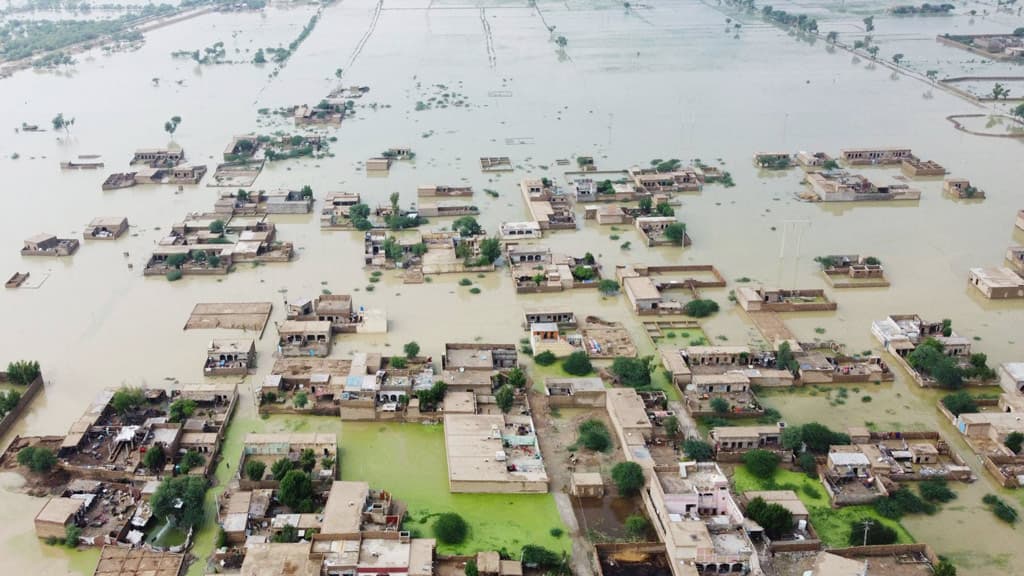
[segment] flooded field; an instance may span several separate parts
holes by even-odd
[[[289,122],[258,110],[316,102],[340,84],[370,87],[341,127],[324,132],[337,138],[328,158],[270,163],[253,188],[311,186],[318,201],[329,191],[358,192],[369,205],[385,204],[393,191],[410,203],[419,184],[472,185],[485,229],[527,218],[517,181],[528,176],[562,178],[555,160],[591,155],[600,169],[618,169],[660,158],[718,160],[732,174],[736,188],[708,185],[701,193],[681,195],[677,213],[694,241],[687,249],[647,248],[632,226],[615,231],[581,219],[579,231],[553,233],[543,241],[558,253],[593,253],[610,272],[616,264],[715,264],[730,286],[703,292],[723,309],[702,324],[714,342],[745,343],[759,338],[744,314],[726,298],[738,278],[788,288],[825,288],[815,256],[848,253],[873,254],[885,263],[890,289],[827,290],[839,311],[783,316],[798,338],[836,338],[852,351],[878,350],[869,322],[895,312],[949,319],[993,364],[1024,359],[1024,304],[988,301],[966,285],[968,267],[1000,265],[1007,246],[1024,240],[1012,221],[1022,202],[1024,141],[976,136],[955,130],[945,116],[992,112],[928,84],[819,41],[802,41],[757,17],[706,1],[654,1],[626,10],[620,2],[491,1],[468,4],[445,0],[346,0],[323,8],[316,27],[283,65],[251,63],[258,48],[289,45],[319,8],[309,4],[272,5],[262,12],[210,14],[147,32],[140,50],[107,55],[98,49],[77,55],[77,65],[54,72],[25,70],[0,81],[0,172],[6,208],[0,217],[0,273],[31,272],[32,288],[5,291],[0,301],[5,358],[39,360],[48,384],[4,441],[16,434],[62,434],[99,390],[124,384],[156,386],[200,380],[207,341],[231,333],[181,330],[194,304],[203,301],[272,301],[272,322],[284,319],[283,300],[321,292],[352,293],[356,305],[388,310],[389,334],[339,336],[334,353],[398,350],[411,339],[437,359],[446,341],[518,342],[523,308],[566,304],[577,313],[626,323],[643,355],[654,348],[625,299],[586,290],[519,296],[505,270],[474,279],[475,295],[452,274],[421,285],[404,285],[396,272],[386,272],[372,293],[362,263],[362,234],[320,231],[316,215],[272,217],[281,240],[295,242],[296,256],[290,264],[242,265],[224,277],[143,278],[141,271],[157,241],[188,212],[209,211],[221,190],[204,186],[146,186],[103,192],[105,173],[125,170],[135,148],[165,146],[167,118],[183,118],[173,137],[193,163],[217,164],[231,135],[292,129]],[[1016,531],[996,521],[979,500],[996,488],[935,408],[937,394],[920,390],[902,372],[893,384],[866,385],[843,404],[803,393],[765,398],[788,422],[938,428],[965,455],[980,477],[936,516],[904,519],[909,534],[956,560],[964,574],[994,576],[1024,562]],[[965,203],[943,196],[940,181],[914,182],[923,192],[919,202],[826,205],[798,202],[802,171],[764,172],[752,166],[754,152],[905,145],[986,191],[987,200]],[[870,3],[795,2],[774,7],[814,15],[821,31],[838,30],[841,43],[865,36],[863,17],[873,14],[880,61],[902,52],[904,64],[921,74],[936,67],[945,75],[1020,74],[1020,68],[938,44],[933,37],[946,31],[1005,32],[1024,25],[1024,18],[978,3],[976,16],[890,17]],[[413,507],[415,517],[455,506],[473,510],[473,499],[447,494],[440,429],[397,434],[388,427],[317,421],[301,425],[340,429],[343,477],[380,482]],[[96,552],[69,552],[37,542],[31,524],[43,501],[17,493],[17,479],[3,478],[0,498],[7,520],[0,528],[3,563],[11,572],[92,573]],[[73,238],[96,216],[123,216],[131,221],[130,233],[116,242],[86,242],[71,259],[27,258],[17,252],[25,239],[42,231]],[[277,334],[271,326],[257,343],[259,369],[242,387],[244,407],[230,431],[224,462],[236,463],[242,434],[255,428],[293,426],[289,421],[255,419],[251,390],[270,370]],[[387,177],[367,177],[362,163],[392,146],[411,146],[417,159],[396,164]],[[547,531],[559,522],[550,500],[538,496],[533,521],[520,529],[556,548]],[[505,542],[497,532],[520,517],[518,511],[492,516],[494,533],[471,521],[474,543]],[[223,41],[226,64],[201,65],[170,53],[203,49]],[[509,155],[517,170],[499,175],[480,172],[478,157]],[[59,162],[90,154],[103,155],[103,170],[61,171]],[[214,530],[201,532],[194,552],[202,557],[212,549]],[[51,130],[49,120],[59,113],[76,121],[68,132]],[[458,93],[464,104],[417,106],[447,94]],[[859,172],[888,179],[899,170],[870,169]],[[38,124],[44,132],[15,131],[23,123]],[[222,463],[217,472],[222,483],[233,473]],[[450,226],[450,220],[433,219],[427,228]],[[726,34],[725,18],[743,24]]]

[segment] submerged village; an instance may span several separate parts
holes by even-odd
[[[0,533],[9,572],[106,576],[541,576],[937,576],[1014,574],[1024,562],[1018,526],[1024,499],[1024,179],[1019,147],[1024,137],[1024,18],[1015,2],[875,6],[872,2],[767,6],[747,0],[670,3],[515,3],[194,1],[147,7],[29,2],[0,9],[0,103],[8,129],[0,139],[0,168],[12,197],[3,228],[5,351],[0,363],[0,501],[8,515]],[[733,93],[728,70],[747,78]]]

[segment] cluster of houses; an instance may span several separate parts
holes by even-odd
[[[168,389],[109,389],[100,394],[63,436],[17,436],[0,459],[9,467],[23,448],[49,449],[55,455],[60,485],[49,486],[51,495],[35,518],[36,535],[41,539],[65,539],[70,527],[76,527],[80,545],[125,547],[140,545],[158,527],[150,501],[161,479],[181,475],[208,476],[212,471],[238,398],[237,384],[193,384]],[[162,458],[146,459],[149,451],[162,451]],[[120,394],[131,394],[132,402],[125,402]],[[153,468],[152,462],[163,463]]]
[[[147,149],[138,149],[130,162],[131,168],[128,172],[113,173],[106,178],[102,185],[102,190],[112,190],[146,184],[160,184],[195,185],[201,181],[207,170],[206,165],[190,165],[185,163],[185,154],[182,148],[173,145],[167,148]]]
[[[976,290],[987,299],[1024,299],[1024,246],[1010,246],[1005,253],[1006,266],[984,268],[980,267],[968,269],[968,284]],[[1024,230],[1024,209],[1017,213],[1016,224],[1017,229]]]
[[[565,357],[577,351],[582,351],[589,357],[595,359],[637,356],[637,349],[627,328],[620,323],[606,321],[590,315],[580,324],[572,310],[552,307],[528,309],[524,315],[524,324],[529,332],[529,344],[534,355],[549,352],[558,357]]]

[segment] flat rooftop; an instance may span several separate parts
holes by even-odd
[[[332,485],[323,512],[322,534],[354,534],[360,531],[363,508],[369,496],[369,486],[367,482],[335,481]]]
[[[118,546],[104,546],[101,552],[100,558],[93,576],[179,576],[182,570],[185,558],[182,554],[166,552],[158,552],[141,548],[122,548]]]
[[[450,367],[462,367],[467,368],[490,369],[493,367],[492,350],[476,349],[448,349],[446,352],[446,365]]]
[[[604,392],[606,389],[603,380],[598,377],[582,377],[580,378],[551,378],[545,379],[545,385],[549,387],[563,387],[571,389],[574,393],[585,392]]]
[[[306,541],[296,543],[263,543],[248,545],[241,569],[241,576],[319,576],[321,565],[319,561],[313,561],[309,559],[311,544]]]
[[[1017,288],[1024,287],[1024,280],[1010,269],[1003,267],[995,268],[970,268],[970,275],[977,278],[983,283],[992,288]]]
[[[643,300],[657,300],[661,298],[661,294],[650,277],[628,277],[623,280],[625,287],[636,299]]]
[[[531,454],[516,454],[516,447],[505,448],[502,435],[514,435],[517,424],[506,421],[506,417],[500,414],[446,414],[444,423],[449,479],[453,482],[485,482],[548,481],[542,460]],[[507,468],[514,464],[518,470],[511,471]]]

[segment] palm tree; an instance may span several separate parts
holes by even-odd
[[[63,115],[63,113],[58,113],[52,120],[52,125],[55,130],[59,130],[63,129],[68,136],[70,127],[74,124],[75,120],[74,118],[66,119]]]
[[[1005,100],[1008,96],[1011,91],[1002,84],[997,82],[994,86],[992,90],[991,95],[994,100],[998,100],[1001,98]]]
[[[900,63],[904,56],[905,55],[901,53],[897,53],[892,56],[892,60],[897,67],[899,67]]]
[[[930,81],[935,82],[937,79],[938,71],[936,70],[930,70],[926,71],[926,76]]]
[[[867,47],[867,51],[870,55],[872,59],[875,59],[879,51],[879,47],[877,46],[872,46],[868,48]]]

